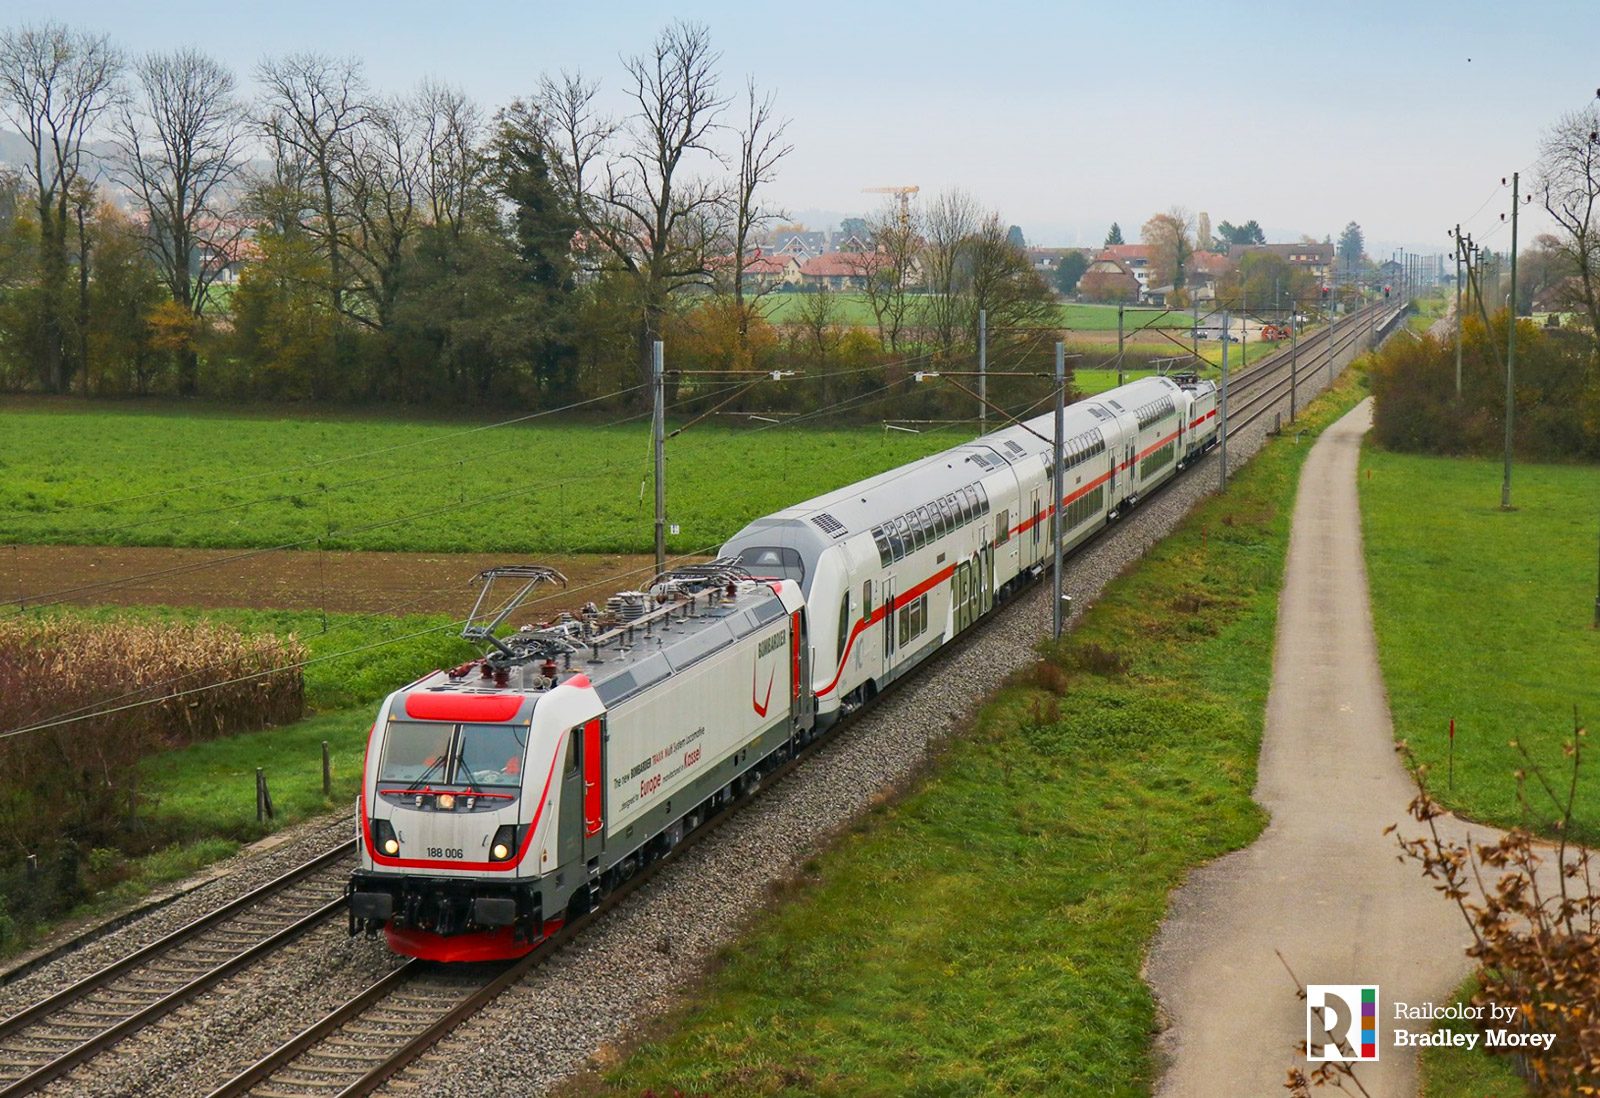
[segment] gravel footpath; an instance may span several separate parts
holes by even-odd
[[[775,885],[799,877],[803,864],[888,791],[909,783],[935,750],[1009,674],[1035,660],[1035,643],[1050,630],[1049,584],[1039,584],[832,740],[789,776],[700,842],[490,1007],[464,1024],[385,1091],[392,1094],[482,1095],[543,1092],[589,1067],[703,976],[717,955],[769,901]],[[401,963],[380,941],[350,940],[337,920],[228,981],[44,1091],[53,1095],[204,1094]],[[0,1014],[7,1014],[183,924],[350,834],[349,817],[312,824],[265,856],[241,858],[232,873],[1,990]],[[1170,531],[1217,483],[1215,453],[1143,504],[1067,564],[1064,583],[1077,618],[1113,578]],[[1235,467],[1261,448],[1271,413],[1228,442]],[[1300,390],[1320,392],[1325,369]]]

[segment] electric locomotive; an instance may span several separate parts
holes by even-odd
[[[537,565],[490,569],[466,634],[492,646],[485,658],[427,676],[395,692],[383,703],[370,736],[357,814],[359,865],[349,885],[350,932],[385,933],[391,947],[402,954],[439,960],[489,960],[523,955],[654,857],[665,854],[716,807],[753,786],[811,729],[809,695],[804,692],[806,633],[799,588],[792,582],[755,581],[733,561],[716,561],[663,574],[644,592],[625,592],[601,608],[499,637],[496,632],[537,583],[562,577]],[[485,626],[476,620],[495,579],[520,578],[525,584]]]

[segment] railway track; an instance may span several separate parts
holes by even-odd
[[[1374,303],[1352,315],[1332,332],[1333,341],[1330,347],[1328,328],[1321,329],[1299,345],[1293,356],[1286,350],[1275,351],[1257,366],[1230,379],[1229,386],[1230,401],[1228,431],[1230,437],[1250,426],[1269,412],[1289,393],[1291,385],[1309,383],[1321,371],[1327,369],[1331,360],[1362,341],[1369,331],[1382,333],[1403,309]],[[1291,375],[1291,358],[1295,367]]]
[[[746,793],[687,835],[671,854],[655,862],[608,895],[595,910],[566,925],[531,954],[506,966],[465,966],[448,968],[412,959],[215,1089],[208,1098],[300,1098],[323,1095],[353,1098],[374,1093],[406,1069],[455,1028],[558,953],[587,926],[608,913],[637,888],[737,813],[751,798]],[[1290,386],[1290,353],[1282,350],[1230,382],[1230,397],[1243,388],[1254,389],[1232,409],[1243,416],[1229,421],[1230,435],[1244,429],[1275,406]],[[1294,380],[1306,383],[1332,359],[1360,341],[1369,330],[1365,311],[1354,314],[1329,340],[1326,328],[1297,348],[1297,366],[1307,372]],[[808,745],[762,781],[763,786],[779,781],[835,736],[829,735]],[[846,730],[856,719],[853,715],[842,720],[835,732]]]
[[[353,840],[311,858],[269,882],[0,1022],[0,1098],[29,1094],[186,1003],[209,988],[343,911],[345,884],[355,859]]]

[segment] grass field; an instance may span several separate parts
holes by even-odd
[[[1115,331],[1117,327],[1117,306],[1070,303],[1062,302],[1055,306],[1059,324],[1080,331]],[[1187,311],[1179,311],[1163,314],[1163,310],[1131,306],[1126,308],[1124,319],[1125,330],[1130,332],[1144,324],[1158,327],[1189,329],[1192,319]],[[810,295],[798,292],[771,294],[761,301],[768,320],[775,324],[796,323],[804,302]],[[875,317],[865,295],[857,292],[837,292],[834,297],[841,322],[857,326],[875,326]]]
[[[1492,1056],[1483,1049],[1480,1038],[1480,1046],[1470,1051],[1459,1048],[1427,1048],[1420,1055],[1420,1078],[1419,1098],[1528,1098],[1531,1093],[1527,1085],[1514,1071],[1506,1058]],[[1476,980],[1469,980],[1457,992],[1452,1001],[1466,1004],[1477,990]],[[1471,1022],[1445,1022],[1435,1028],[1471,1033],[1475,1028]]]
[[[293,546],[392,550],[548,552],[650,551],[653,519],[649,428],[645,423],[614,427],[521,425],[468,434],[466,426],[359,419],[274,419],[204,411],[143,413],[99,406],[75,410],[8,409],[0,439],[0,542],[233,547]],[[752,518],[957,443],[963,437],[948,430],[915,434],[871,430],[739,429],[703,425],[668,443],[669,520],[682,526],[668,547],[678,553],[713,547]]]
[[[1519,464],[1514,477],[1514,512],[1499,510],[1501,467],[1498,461],[1392,454],[1368,446],[1361,460],[1361,486],[1367,560],[1379,650],[1397,731],[1431,770],[1431,784],[1442,801],[1471,818],[1506,826],[1524,822],[1513,774],[1525,764],[1507,742],[1517,739],[1543,764],[1559,774],[1564,766],[1561,743],[1571,737],[1574,709],[1590,728],[1600,713],[1600,633],[1592,628],[1596,587],[1597,524],[1600,520],[1600,474],[1592,467]],[[1600,767],[1590,763],[1580,780],[1578,828],[1589,842],[1600,841]],[[1457,721],[1453,789],[1448,783],[1448,721]],[[1547,824],[1548,803],[1540,797],[1531,824]]]
[[[902,802],[881,807],[808,867],[809,876],[726,953],[694,1003],[599,1078],[579,1082],[576,1092],[745,1095],[961,1094],[1147,1094],[1156,1074],[1149,1047],[1158,1019],[1140,972],[1145,950],[1164,913],[1166,896],[1189,868],[1251,841],[1264,822],[1251,794],[1268,686],[1276,609],[1297,472],[1308,447],[1285,438],[1273,443],[1234,480],[1226,498],[1211,500],[1106,593],[1072,636],[983,708],[973,729],[955,738],[930,776]],[[1349,377],[1306,418],[1314,432],[1354,402],[1358,388]]]

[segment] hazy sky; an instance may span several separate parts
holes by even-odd
[[[1362,223],[1374,255],[1401,244],[1419,251],[1448,249],[1445,228],[1459,220],[1503,249],[1510,232],[1496,228],[1510,193],[1495,194],[1501,176],[1532,165],[1541,131],[1563,111],[1583,106],[1600,86],[1600,2],[1492,4],[1471,0],[1269,4],[1231,0],[1122,3],[724,3],[370,3],[347,0],[146,4],[97,0],[7,0],[0,24],[55,18],[107,33],[130,52],[192,43],[248,74],[262,56],[304,49],[360,56],[375,87],[398,92],[425,75],[459,85],[489,108],[532,90],[541,71],[578,67],[616,92],[623,80],[619,56],[639,51],[674,17],[698,18],[710,27],[728,90],[739,90],[747,74],[777,93],[795,147],[770,198],[801,215],[860,212],[882,201],[860,188],[887,184],[966,188],[1041,243],[1098,243],[1113,219],[1132,241],[1146,216],[1175,204],[1210,213],[1213,222],[1256,219],[1273,234],[1336,234],[1351,218]]]

